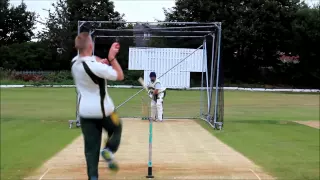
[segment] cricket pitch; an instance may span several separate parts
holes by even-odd
[[[168,120],[162,123],[158,122],[154,123],[153,130],[153,149],[152,153],[153,167],[153,174],[156,179],[196,179],[194,180],[205,179],[209,180],[218,179],[251,179],[249,180],[275,179],[264,172],[259,167],[242,155],[223,143],[213,136],[194,121],[190,120]],[[118,173],[114,174],[108,170],[105,162],[101,158],[99,166],[99,179],[133,179],[146,179],[148,158],[148,134],[149,122],[135,119],[124,119],[122,141],[119,150],[116,154],[117,161],[119,162],[120,170]],[[64,149],[46,162],[42,167],[25,179],[32,179],[43,180],[48,179],[52,180],[59,179],[87,179],[84,152],[83,136],[80,136]]]

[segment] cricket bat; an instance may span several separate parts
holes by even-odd
[[[148,91],[148,89],[144,82],[143,78],[140,77],[138,80],[139,82],[143,87],[146,91],[147,93]]]

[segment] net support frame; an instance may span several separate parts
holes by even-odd
[[[221,130],[223,125],[223,122],[217,122],[218,114],[218,103],[222,103],[218,101],[219,90],[221,90],[221,87],[219,87],[219,83],[220,67],[220,60],[221,42],[221,35],[222,37],[221,30],[222,32],[221,25],[218,29],[217,34],[218,32],[218,36],[217,49],[218,47],[217,54],[217,68],[216,85],[216,96],[215,100],[214,115],[214,125],[218,125],[213,128],[217,128]]]
[[[102,31],[119,32],[130,31],[135,32],[154,33],[168,33],[173,32],[177,33],[181,32],[188,33],[205,33],[204,35],[190,36],[168,36],[170,35],[163,36],[155,35],[157,36],[149,35],[148,38],[164,37],[162,38],[204,38],[203,44],[196,50],[201,48],[206,49],[206,45],[207,41],[205,39],[208,35],[212,36],[213,40],[212,45],[214,46],[216,43],[217,51],[217,57],[216,61],[217,65],[217,71],[211,69],[210,80],[210,85],[208,81],[209,77],[208,72],[206,72],[206,76],[207,86],[203,88],[203,78],[201,81],[201,92],[204,88],[208,95],[208,112],[207,117],[202,117],[201,108],[200,109],[200,117],[173,117],[171,118],[176,119],[182,118],[190,119],[199,118],[204,120],[209,123],[212,127],[217,128],[218,124],[221,128],[222,122],[217,122],[218,110],[219,103],[218,98],[219,80],[220,66],[220,57],[221,35],[221,22],[137,22],[115,21],[78,21],[78,34],[80,34],[81,27],[82,27],[87,23],[94,23],[103,24],[141,24],[146,26],[150,29],[142,30],[114,29],[90,29],[89,33],[92,37],[96,31]],[[111,37],[116,38],[129,38],[146,37],[144,36],[136,36],[138,35],[128,36],[122,35],[116,36],[101,36],[98,35],[93,37],[94,47],[95,45],[95,38]],[[166,31],[172,29],[191,29],[194,28],[209,28],[213,30],[211,31]],[[116,107],[116,109],[120,108],[129,101],[137,95],[143,91],[143,89],[141,89],[132,96],[122,103]],[[216,90],[215,95],[215,104],[213,110],[214,111],[212,116],[210,116],[212,103],[212,95],[214,86]],[[185,25],[178,27],[150,27],[147,25]],[[215,59],[214,56],[214,47],[212,47],[211,67],[212,67]],[[165,73],[162,76],[168,72],[183,61],[181,61],[171,68]],[[216,80],[212,79],[216,73]],[[219,40],[215,43],[215,37]],[[77,120],[78,118],[78,112],[76,112]],[[208,63],[204,63],[203,66],[204,66]],[[165,117],[169,119],[172,117]],[[213,119],[213,122],[210,121]],[[216,33],[212,32],[216,31]],[[213,85],[215,82],[215,86]]]
[[[149,34],[151,30],[141,31],[145,34],[146,32],[149,38],[157,37],[174,38],[203,38],[203,43],[194,51],[188,55],[160,76],[158,77],[160,78],[187,59],[187,58],[200,49],[203,48],[203,58],[202,69],[205,69],[205,72],[202,71],[201,84],[200,95],[200,117],[196,117],[204,120],[211,126],[216,129],[218,125],[218,127],[222,127],[222,121],[220,124],[217,124],[218,108],[218,94],[219,82],[220,60],[221,29],[221,23],[219,22],[206,23],[192,22],[154,22],[154,24],[174,24],[179,25],[179,24],[186,25],[186,24],[195,26],[181,27],[155,28],[152,30],[157,30],[156,33],[160,32],[165,33],[170,33],[174,32],[177,33],[180,31],[173,31],[169,32],[165,30],[174,29],[179,29],[204,28],[208,28],[217,29],[217,36],[218,40],[216,45],[217,49],[217,62],[215,62],[214,51],[216,37],[214,33],[210,31],[186,31],[189,33],[206,33],[201,36],[153,36]],[[148,107],[149,133],[149,145],[148,166],[148,170],[146,178],[154,178],[154,175],[152,173],[152,140],[153,142],[152,133],[153,129],[152,124],[153,122],[150,117],[150,110]],[[212,37],[211,67],[210,82],[210,85],[208,81],[209,79],[208,71],[207,46],[207,42],[206,38],[208,35]],[[214,78],[214,73],[215,75],[213,64],[217,63],[216,78],[215,91],[215,102],[213,118],[214,122],[212,123],[210,114],[212,103],[212,98]],[[88,22],[97,23],[110,23],[144,23],[142,22],[135,22],[113,21],[78,21],[78,34],[80,34],[80,29],[84,24]],[[203,88],[207,93],[207,99],[208,103],[206,112],[208,113],[204,119],[203,114],[202,106],[201,104],[206,105],[202,102],[203,92]],[[135,35],[131,36],[99,36],[99,35],[92,38],[93,42],[93,53],[94,55],[95,43],[95,38],[111,37],[120,38],[129,38],[146,37],[144,36],[139,36]],[[145,90],[142,88],[130,97],[125,101],[116,107],[116,110],[120,108],[133,98],[143,91]],[[93,36],[96,31],[101,31],[101,29],[90,29],[89,33],[91,37]],[[206,87],[203,87],[203,74],[206,73]],[[109,30],[115,32],[121,32],[121,29]],[[183,117],[183,119],[191,119],[195,117]],[[79,119],[78,114],[78,110],[77,108],[76,113],[77,120]],[[153,24],[152,22],[145,22],[145,24]],[[78,106],[78,93],[77,96],[77,104]],[[178,117],[174,117],[174,119],[178,119]],[[108,29],[104,30],[108,32]],[[140,32],[139,30],[134,32]],[[180,32],[186,32],[185,30]],[[170,119],[167,116],[166,119]]]

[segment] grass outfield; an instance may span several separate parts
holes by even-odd
[[[224,131],[213,131],[205,121],[199,121],[200,124],[219,139],[247,157],[258,165],[264,168],[265,171],[276,177],[280,180],[318,180],[320,164],[319,159],[319,129],[317,129],[292,122],[274,121],[236,121],[228,122]]]
[[[319,179],[319,130],[300,125],[278,120],[319,120],[319,95],[313,94],[275,93],[227,91],[225,95],[225,129],[220,132],[214,132],[214,135],[263,167],[274,176],[284,179]],[[67,119],[74,119],[75,113],[75,88],[17,88],[15,89],[1,89],[1,179],[19,179],[39,166],[79,135],[80,131],[76,129],[70,130],[67,123]],[[168,91],[164,107],[166,116],[198,116],[200,104],[200,94],[196,91]],[[119,109],[119,115],[124,116],[141,116],[141,106],[143,93]],[[138,89],[110,89],[110,93],[114,100],[115,104],[119,104],[135,93]]]

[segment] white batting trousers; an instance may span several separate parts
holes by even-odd
[[[158,99],[155,101],[153,98],[151,101],[151,117],[154,121],[155,120],[163,121],[163,101],[164,93],[159,93],[158,95]]]

